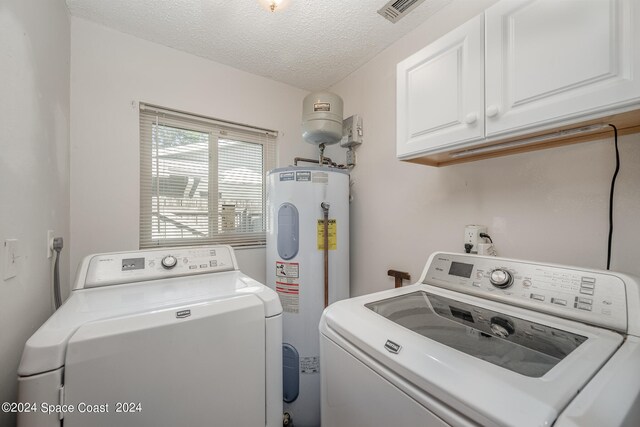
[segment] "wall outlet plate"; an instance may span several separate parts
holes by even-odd
[[[487,227],[482,225],[466,225],[464,233],[464,245],[468,244],[472,245],[470,253],[478,254],[478,248],[480,243],[484,243],[484,239],[480,238],[480,233],[487,233]]]
[[[47,233],[47,258],[51,258],[53,255],[53,247],[54,231],[52,230],[48,230]]]
[[[4,241],[3,253],[4,263],[4,271],[3,278],[5,281],[18,275],[18,260],[19,256],[18,251],[18,239],[8,239]]]

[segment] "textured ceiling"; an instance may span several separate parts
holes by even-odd
[[[394,25],[376,13],[387,0],[285,0],[275,13],[269,12],[256,0],[65,0],[72,15],[84,18],[141,38],[203,57],[249,72],[309,90],[323,90],[336,83],[358,68],[395,41],[419,25],[451,0],[427,0]]]

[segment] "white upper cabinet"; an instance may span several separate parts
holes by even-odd
[[[623,134],[640,132],[640,0],[503,0],[397,65],[397,155],[400,159],[433,165],[442,165],[596,138],[609,132],[600,125],[614,123]],[[583,131],[583,136],[568,139]],[[545,140],[544,144],[531,142]]]
[[[640,2],[636,0],[510,0],[500,2],[486,11],[486,137],[496,136],[542,126],[546,127],[578,117],[585,119],[616,108],[623,108],[637,102],[640,97],[640,35],[638,24],[640,20]]]
[[[401,158],[454,143],[463,143],[483,139],[484,132],[484,18],[479,16],[464,24],[397,65],[397,155]]]

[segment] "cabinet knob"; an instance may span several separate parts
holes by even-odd
[[[499,107],[495,105],[490,105],[492,106],[487,107],[486,112],[486,116],[489,117],[494,117],[498,115],[499,111]]]
[[[472,112],[472,113],[467,114],[465,118],[465,122],[468,124],[472,124],[476,122],[477,120],[477,116],[478,116],[476,112]]]

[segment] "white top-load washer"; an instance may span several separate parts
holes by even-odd
[[[640,426],[640,286],[637,279],[623,274],[555,265],[463,254],[435,253],[429,259],[420,281],[414,285],[367,295],[335,303],[326,309],[321,320],[321,351],[322,423],[324,427],[343,426],[505,426]]]
[[[102,254],[86,257],[82,263],[71,296],[26,343],[18,373],[20,410],[17,423],[19,427],[174,426],[236,425],[241,426],[280,426],[282,422],[282,397],[281,305],[275,292],[240,272],[232,248],[227,245]]]

